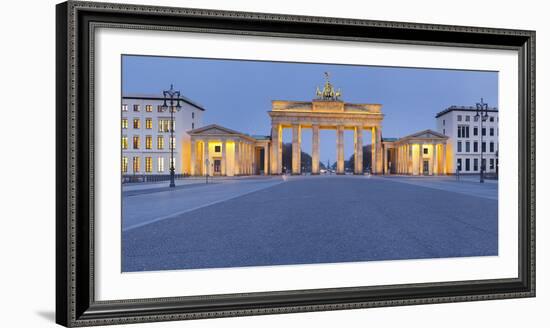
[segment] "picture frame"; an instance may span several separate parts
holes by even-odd
[[[65,326],[85,326],[302,312],[514,298],[535,297],[535,31],[459,26],[270,14],[74,1],[57,4],[56,45],[56,288],[56,323]],[[398,44],[404,46],[420,45],[455,48],[504,49],[517,52],[518,58],[518,222],[518,278],[491,279],[369,286],[364,286],[241,293],[133,299],[97,300],[95,296],[96,275],[95,208],[96,186],[94,182],[95,139],[94,92],[94,33],[98,27],[118,27],[136,30],[187,31],[272,38],[282,37],[289,38]]]

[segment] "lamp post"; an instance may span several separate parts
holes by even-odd
[[[181,109],[180,100],[180,92],[175,90],[174,89],[171,83],[170,89],[163,91],[164,98],[163,109],[168,108],[167,102],[169,101],[170,117],[170,140],[169,144],[170,148],[170,183],[169,187],[175,187],[175,179],[174,156],[175,141],[174,138],[174,114],[175,110],[179,111]]]
[[[483,157],[483,124],[488,118],[488,104],[484,102],[482,97],[481,102],[476,104],[476,112],[475,119],[480,121],[480,157],[481,161],[480,166],[480,183],[484,183],[484,175],[485,165]]]

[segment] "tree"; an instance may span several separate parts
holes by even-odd
[[[291,172],[292,168],[292,143],[283,143],[282,148],[282,157],[283,172],[287,172]],[[310,154],[301,151],[301,172],[312,172],[312,159]],[[325,168],[325,164],[324,166],[323,163],[319,162],[319,168]]]
[[[371,167],[371,145],[365,145],[367,146],[363,146],[363,170],[367,170],[366,169]],[[352,170],[354,170],[355,160],[355,154],[352,154],[346,162],[346,168],[348,168]]]

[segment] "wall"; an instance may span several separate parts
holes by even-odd
[[[54,5],[57,1],[45,0],[28,1],[12,1],[3,3],[0,20],[2,46],[0,65],[2,129],[3,150],[0,165],[0,183],[2,190],[0,232],[2,311],[0,327],[54,327],[54,196],[55,181],[54,170],[54,71]],[[538,297],[534,299],[492,301],[314,313],[209,320],[136,325],[131,327],[291,327],[306,326],[396,327],[400,326],[445,327],[541,327],[548,324],[547,306],[550,302],[549,269],[550,247],[547,236],[550,232],[548,202],[540,201],[538,205]],[[367,2],[350,0],[332,1],[298,1],[286,0],[270,1],[236,0],[230,2],[221,0],[139,1],[123,1],[235,10],[347,17],[527,29],[537,29],[537,45],[538,71],[542,73],[537,76],[538,89],[543,91],[549,88],[550,29],[543,1],[485,1],[467,0],[450,2],[438,1],[379,1]],[[548,93],[539,92],[537,104],[540,109],[537,119],[540,127],[537,137],[540,145],[549,138],[549,129],[544,129],[544,124],[550,121],[547,109],[550,105]],[[538,181],[549,181],[548,172],[542,164],[548,160],[548,154],[539,148],[538,156],[539,168]],[[539,182],[538,189],[539,198],[547,198],[548,187]],[[29,145],[33,151],[29,153],[25,150]]]

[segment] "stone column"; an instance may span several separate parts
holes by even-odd
[[[344,152],[344,127],[342,126],[338,126],[337,129],[337,174],[345,174]]]
[[[227,167],[226,164],[227,163],[226,158],[226,141],[222,139],[221,142],[221,157],[222,155],[221,164],[221,175],[227,175],[226,168]]]
[[[264,175],[268,175],[269,173],[269,146],[267,143],[264,147]]]
[[[240,154],[240,150],[239,148],[240,144],[238,140],[235,140],[234,143],[234,175],[240,175],[240,157],[239,159]]]
[[[301,173],[301,128],[299,124],[294,124],[292,127],[292,174],[297,175]]]
[[[190,175],[193,176],[194,176],[196,171],[196,142],[192,136],[191,141],[191,156]]]
[[[384,145],[382,145],[383,159],[383,168],[382,173],[384,174],[388,174],[388,168],[387,170],[388,165],[387,154],[387,149],[385,149]]]
[[[446,144],[443,144],[443,149],[442,153],[443,159],[443,168],[442,172],[443,174],[447,174],[448,173],[447,168],[447,151],[446,153],[447,148]]]
[[[280,138],[282,138],[282,136],[280,136],[280,128],[278,124],[274,124],[272,127],[272,140],[271,145],[272,143],[271,152],[271,174],[280,174],[279,155],[280,142]]]
[[[203,173],[204,171],[204,175],[210,175],[210,164],[212,164],[208,162],[210,161],[209,154],[209,145],[208,140],[205,140],[204,143],[204,157],[203,162],[204,168]]]
[[[376,127],[372,127],[371,130],[371,173],[376,174],[376,149]]]
[[[377,158],[376,167],[376,172],[380,175],[383,171],[383,164],[382,143],[382,135],[381,126],[376,127],[376,153],[377,151],[376,160]]]
[[[363,128],[364,127],[360,126],[355,128],[355,167],[354,165],[355,174],[363,174]]]
[[[435,175],[439,175],[439,156],[438,152],[439,144],[437,144],[437,143],[433,145],[433,174]]]
[[[313,125],[312,128],[312,174],[319,174],[319,138],[320,140],[319,133],[319,125]]]
[[[419,162],[418,175],[422,175],[423,173],[423,144],[419,144]]]

